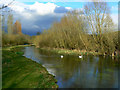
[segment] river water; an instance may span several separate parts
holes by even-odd
[[[118,88],[118,59],[110,57],[96,56],[82,56],[84,57],[80,59],[78,56],[71,56],[67,55],[62,58],[57,54],[48,52],[38,49],[34,47],[25,47],[24,52],[24,56],[31,59],[36,62],[42,64],[51,74],[55,75],[55,77],[58,81],[57,83],[60,89],[61,88]]]

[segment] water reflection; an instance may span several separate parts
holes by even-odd
[[[37,49],[34,47],[26,47],[24,50],[24,56],[27,56],[25,57],[30,58],[35,61],[42,64],[43,66],[47,68],[47,69],[50,73],[55,75],[57,77],[55,77],[58,81],[57,85],[58,84],[60,88],[95,88],[118,88],[118,60],[114,60],[110,57],[94,56],[83,56],[83,58],[81,59],[76,56],[64,56],[64,58],[60,58],[60,55],[58,55],[54,53],[47,52],[39,49]]]

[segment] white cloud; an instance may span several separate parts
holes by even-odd
[[[33,25],[32,28],[40,29],[40,27],[36,25]]]
[[[0,6],[1,4],[4,5],[2,4],[7,5],[13,1],[14,0],[0,0]]]
[[[118,24],[118,13],[110,13],[110,15],[114,23],[114,24]],[[104,14],[101,13],[100,15],[102,16]],[[105,19],[107,15],[108,14],[105,14]]]
[[[111,14],[111,16],[113,20],[114,23],[117,24],[118,24],[118,14]]]
[[[72,10],[72,8],[70,7],[66,7],[66,9]]]
[[[32,14],[30,13],[25,12],[21,15],[24,15],[22,16],[27,18],[25,19],[29,19],[32,18]]]
[[[49,2],[45,4],[43,3],[36,2],[32,5],[26,5],[26,4],[15,1],[12,5],[9,6],[9,8],[10,8],[15,12],[22,15],[23,17],[23,15],[27,18],[31,17],[29,18],[31,18],[32,14],[35,15],[35,14],[40,15],[55,14],[56,14],[55,11],[55,9],[59,7],[61,10],[61,7],[62,6],[57,6],[57,5],[53,3],[49,3]],[[68,10],[72,10],[72,8],[70,7],[64,7],[63,9],[62,7],[63,11],[64,9]]]
[[[55,9],[57,5],[56,5],[53,3],[46,3],[46,4],[35,2],[35,4],[29,6],[30,10],[35,10],[38,14],[43,15],[47,14],[54,13],[54,9]]]

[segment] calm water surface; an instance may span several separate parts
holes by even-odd
[[[93,56],[83,56],[83,58],[81,59],[77,57],[79,56],[64,56],[64,58],[60,58],[60,55],[56,55],[56,54],[44,51],[41,50],[34,47],[25,47],[24,52],[24,56],[33,60],[43,65],[51,74],[55,75],[55,77],[58,81],[59,88],[118,88],[118,61],[116,58],[112,59],[111,57]]]

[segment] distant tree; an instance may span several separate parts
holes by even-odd
[[[13,15],[11,13],[8,17],[7,26],[8,34],[13,34]]]
[[[2,15],[0,13],[0,32],[3,32],[2,31]],[[0,33],[0,34],[1,34],[2,33]]]
[[[5,17],[6,16],[2,15],[2,31],[4,34],[5,30]]]
[[[21,28],[22,30],[21,25],[20,21],[17,20],[13,26],[13,33],[16,34],[22,34],[22,31]]]
[[[41,33],[42,32],[37,32],[37,35],[40,35]]]

